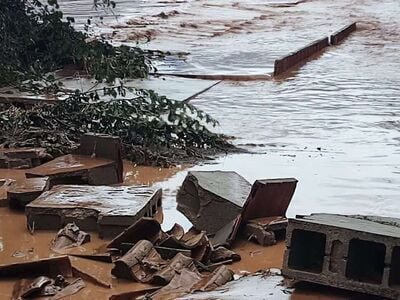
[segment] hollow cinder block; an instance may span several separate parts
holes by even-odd
[[[308,216],[298,216],[294,219],[289,220],[286,239],[287,248],[284,257],[283,274],[298,281],[306,281],[354,291],[395,299],[400,298],[400,220],[396,219],[371,216],[348,216],[328,214],[315,214]]]

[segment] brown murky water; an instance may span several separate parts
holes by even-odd
[[[235,170],[250,181],[261,178],[296,177],[300,182],[288,212],[289,216],[316,212],[374,214],[386,216],[400,217],[396,202],[400,194],[400,132],[400,105],[398,101],[400,93],[400,62],[398,55],[400,48],[399,22],[400,4],[395,0],[343,0],[339,1],[319,0],[307,1],[294,5],[295,1],[262,1],[258,0],[232,1],[225,0],[173,1],[134,1],[120,0],[115,12],[119,20],[107,15],[96,31],[109,34],[115,42],[136,43],[148,48],[191,53],[182,59],[172,57],[156,64],[162,73],[263,75],[272,73],[274,60],[315,40],[329,35],[344,25],[357,20],[359,29],[339,46],[330,47],[314,59],[284,78],[264,81],[242,82],[225,81],[194,99],[192,103],[210,113],[220,121],[219,132],[237,136],[235,143],[251,150],[255,154],[236,154],[218,158],[213,164],[165,169],[127,167],[126,184],[146,183],[162,185],[164,193],[163,214],[163,228],[168,229],[176,222],[189,228],[190,222],[174,208],[177,187],[182,183],[188,169],[205,170]],[[39,233],[32,236],[25,231],[25,216],[0,208],[0,261],[5,262],[48,256],[47,246],[54,233]],[[284,244],[264,248],[245,242],[239,242],[234,246],[244,259],[231,267],[237,272],[281,266]],[[349,299],[349,294],[326,288],[296,289],[291,299]],[[62,6],[66,14],[75,16],[79,25],[92,13],[91,0],[62,0]],[[90,285],[76,299],[85,299],[92,296],[102,299],[113,292]],[[99,274],[109,274],[109,267],[90,262],[88,268]],[[0,296],[7,298],[11,288],[11,282],[0,282]],[[128,290],[133,285],[113,280],[113,290]],[[24,176],[20,171],[2,171],[0,177]],[[104,242],[94,238],[89,247],[97,248]],[[149,36],[150,42],[146,44],[144,36]],[[156,16],[162,12],[168,17]]]

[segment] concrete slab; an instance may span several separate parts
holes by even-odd
[[[295,178],[283,178],[256,180],[253,185],[248,182],[238,174],[234,172],[218,171],[194,171],[188,173],[177,195],[177,209],[183,213],[193,224],[197,229],[206,231],[208,235],[215,235],[211,238],[213,246],[229,246],[235,238],[240,226],[254,219],[271,217],[276,218],[285,217],[286,211],[296,189],[297,181]]]
[[[157,188],[142,186],[123,186],[119,187],[99,186],[61,185],[52,188],[51,190],[44,193],[35,200],[26,206],[25,211],[26,212],[28,225],[36,230],[47,229],[60,229],[68,223],[73,222],[83,230],[88,231],[98,231],[101,238],[113,238],[142,217],[152,217],[161,205],[162,190]]]
[[[400,293],[400,219],[369,216],[348,216],[328,214],[314,214],[309,216],[299,216],[295,219],[290,219],[288,224],[286,240],[287,247],[284,258],[283,274],[299,281],[307,281],[355,291],[398,300]]]
[[[204,230],[209,234],[215,233],[237,217],[241,212],[251,189],[251,184],[241,176],[235,172],[215,171],[194,171],[189,172],[177,194],[177,209],[183,213],[193,224],[197,229]]]
[[[243,221],[253,220],[253,219],[269,217],[285,217],[287,209],[294,194],[298,181],[294,178],[277,178],[273,179],[256,180],[253,184],[251,191],[244,206],[242,216]]]
[[[268,246],[276,244],[277,240],[283,240],[285,237],[288,220],[284,217],[280,216],[278,217],[269,217],[257,219],[250,220],[244,227],[243,232],[245,237],[249,240],[253,240],[263,246]]]
[[[99,158],[92,158],[89,156],[69,154],[64,156],[59,157],[47,163],[31,169],[25,173],[27,178],[38,177],[50,177],[51,185],[60,184],[76,184],[74,183],[95,185],[110,184],[118,183],[118,178],[117,165],[115,161],[109,159]]]
[[[50,177],[50,181],[51,186],[58,184],[77,184],[102,185],[119,183],[123,182],[123,168],[121,144],[120,138],[107,135],[90,133],[82,135],[80,140],[80,144],[75,154],[70,154],[59,157],[47,163],[34,168],[26,172],[26,177],[42,177],[46,176]]]
[[[34,167],[38,166],[43,163],[52,159],[52,156],[48,154],[44,148],[0,148],[0,168],[12,168],[25,169]]]
[[[50,182],[48,177],[41,177],[39,178],[35,178],[21,179],[16,181],[8,188],[7,193],[7,197],[8,203],[11,208],[23,209],[27,204],[34,200],[38,197],[45,191],[49,189]]]
[[[48,276],[54,278],[59,275],[63,275],[65,277],[72,277],[72,271],[71,264],[70,260],[68,256],[60,256],[56,257],[40,259],[33,261],[27,261],[19,262],[8,264],[0,265],[0,278],[27,278],[37,276]]]
[[[118,182],[123,183],[123,172],[122,149],[122,143],[119,137],[102,134],[88,133],[81,136],[79,145],[76,154],[85,155],[98,158],[110,159],[116,162],[117,172],[117,178]]]

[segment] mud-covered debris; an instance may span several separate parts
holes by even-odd
[[[64,277],[60,275],[54,279],[44,276],[40,276],[34,279],[24,279],[17,281],[15,285],[13,290],[12,299],[18,300],[29,299],[43,299],[44,296],[47,299],[54,300],[63,298],[74,294],[78,292],[85,287],[83,280],[79,278],[70,283],[71,282],[66,281]]]
[[[118,182],[123,182],[123,172],[122,149],[122,143],[119,137],[102,134],[89,133],[83,135],[80,140],[80,143],[77,150],[77,154],[86,155],[92,157],[109,159],[115,162],[117,171],[116,176]],[[110,176],[110,174],[107,175]]]
[[[228,269],[224,266],[220,266],[220,267],[210,274],[206,275],[202,275],[196,271],[191,271],[187,269],[183,269],[180,273],[175,275],[169,284],[159,290],[150,296],[152,300],[171,300],[195,291],[207,291],[212,290],[216,288],[225,284],[233,279],[233,272]]]
[[[99,278],[98,278],[92,274],[90,274],[87,272],[76,266],[72,266],[73,275],[76,277],[80,277],[86,280],[102,287],[109,288],[111,288],[111,284],[107,282],[105,282]]]
[[[36,230],[50,230],[59,229],[72,221],[81,229],[87,231],[98,231],[101,238],[113,238],[142,217],[155,215],[161,203],[162,190],[158,188],[154,188],[145,186],[94,186],[72,185],[59,185],[44,193],[35,200],[26,206],[25,210],[27,217],[27,221],[30,226],[34,225]]]
[[[109,249],[118,249],[124,254],[125,248],[130,249],[120,258],[115,261],[112,273],[114,276],[144,283],[151,283],[159,285],[164,285],[169,284],[172,279],[183,272],[192,272],[189,277],[195,274],[200,274],[198,270],[214,270],[215,266],[212,268],[208,268],[209,263],[232,261],[240,259],[238,255],[232,251],[225,249],[216,249],[214,260],[209,260],[213,249],[204,231],[200,232],[193,228],[185,233],[179,224],[175,224],[171,230],[164,232],[156,221],[147,218],[143,218],[126,230],[108,245]],[[145,239],[138,241],[134,233],[139,234],[137,236]],[[147,232],[149,240],[145,238]],[[155,241],[154,244],[150,240]]]
[[[45,191],[49,189],[50,182],[48,177],[41,177],[39,178],[28,178],[16,180],[7,190],[7,200],[10,207],[16,209],[22,209],[28,204],[34,200],[38,197]]]
[[[155,248],[159,254],[160,254],[163,259],[170,259],[172,258],[179,253],[188,257],[192,257],[192,251],[189,249],[175,248],[159,246],[155,246]]]
[[[245,225],[244,233],[248,240],[252,240],[263,246],[268,246],[275,245],[277,241],[276,242],[275,232],[266,230],[261,226],[258,224],[250,223]]]
[[[116,248],[121,250],[121,244],[126,243],[134,244],[143,239],[147,240],[154,244],[161,239],[163,233],[162,232],[161,227],[159,222],[153,218],[143,217],[133,224],[127,228],[112,240],[107,246],[108,249]]]
[[[40,165],[54,158],[49,154],[48,154],[44,148],[14,148],[10,149],[4,148],[0,148],[0,168],[19,169],[26,169],[35,167]]]
[[[175,223],[171,229],[167,231],[166,232],[167,235],[172,236],[178,240],[179,240],[183,237],[185,233],[183,227],[180,225],[176,223]]]
[[[165,247],[175,249],[183,249],[191,251],[191,257],[197,261],[201,261],[205,262],[208,260],[212,247],[208,238],[205,232],[192,228],[187,232],[178,240],[175,235],[168,235],[163,239],[159,241],[158,246]],[[171,252],[172,256],[177,253]]]
[[[59,256],[57,257],[47,258],[34,261],[21,262],[8,264],[0,265],[0,278],[25,278],[39,276],[47,276],[53,278],[59,275],[66,277],[72,277],[72,268],[70,260],[67,256]]]
[[[211,242],[214,247],[224,246],[225,247],[230,247],[230,246],[236,238],[237,232],[241,223],[241,219],[239,214],[237,217],[228,223],[222,228],[214,235],[211,238]]]
[[[118,278],[122,278],[132,280],[143,283],[150,282],[154,273],[161,269],[166,263],[157,252],[154,248],[152,243],[146,240],[142,240],[137,243],[122,257],[114,262],[114,267],[110,273]]]
[[[180,225],[176,224],[169,231],[165,232],[162,231],[159,222],[154,219],[148,218],[142,218],[128,228],[108,244],[106,248],[113,249],[119,249],[123,254],[127,251],[140,240],[147,240],[154,244],[155,247],[162,257],[164,259],[171,259],[178,253],[188,256],[189,252],[191,257],[198,261],[207,261],[211,250],[211,245],[206,233],[192,228],[188,232],[184,233],[183,229]]]
[[[212,263],[216,263],[228,261],[239,261],[241,260],[241,256],[235,252],[226,248],[222,246],[221,246],[219,247],[218,247],[211,252],[210,260]]]
[[[27,177],[41,177],[46,176],[50,177],[51,185],[60,184],[67,184],[76,183],[93,185],[97,185],[121,183],[123,179],[122,175],[123,171],[121,148],[121,143],[120,138],[106,135],[90,134],[85,134],[82,137],[76,154],[70,154],[59,157],[49,162],[34,168],[25,173]]]
[[[152,282],[158,285],[166,285],[172,280],[174,276],[180,273],[183,269],[187,269],[194,272],[197,271],[194,260],[193,259],[182,254],[178,253],[173,259],[169,261],[167,265],[161,270],[157,272],[153,275]]]
[[[247,239],[256,241],[259,245],[266,246],[275,245],[278,240],[283,240],[285,236],[286,229],[288,221],[285,217],[268,217],[267,218],[263,218],[251,220],[246,224],[243,230],[243,233]]]
[[[14,181],[15,180],[7,179],[0,179],[0,207],[7,207],[9,204],[7,196],[7,192],[9,188],[10,188]]]
[[[284,217],[289,204],[296,188],[297,179],[291,178],[256,180],[252,186],[245,179],[235,172],[213,171],[197,171],[195,172],[189,172],[177,194],[178,209],[192,222],[197,229],[206,231],[211,237],[213,246],[229,246],[234,240],[238,231],[240,226],[255,218],[276,217]]]
[[[31,298],[43,296],[49,296],[54,295],[63,287],[56,285],[55,286],[55,281],[45,276],[40,276],[35,279],[29,284],[27,286],[23,287],[21,293],[19,297],[24,298]]]
[[[239,215],[251,189],[251,184],[241,176],[235,172],[215,171],[196,171],[194,172],[189,172],[178,192],[177,197],[177,209],[183,213],[193,224],[198,230],[204,230],[209,234],[214,234]]]
[[[56,300],[61,299],[66,297],[77,293],[86,286],[85,285],[84,281],[80,278],[78,278],[72,282],[65,287],[59,292],[50,299],[52,300]]]
[[[80,230],[78,226],[73,223],[68,223],[64,228],[60,229],[53,240],[52,240],[50,248],[55,251],[73,247],[79,246],[85,243],[90,242],[90,235],[85,232]]]

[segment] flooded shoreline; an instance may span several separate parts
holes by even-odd
[[[296,1],[212,1],[117,1],[116,17],[97,12],[105,17],[102,24],[94,29],[104,33],[116,43],[137,44],[145,48],[190,53],[183,58],[169,57],[156,63],[161,73],[249,75],[264,75],[272,73],[274,60],[315,40],[326,36],[352,21],[360,22],[358,30],[338,46],[330,47],[312,60],[280,78],[263,81],[246,82],[224,81],[191,100],[191,104],[210,114],[221,123],[214,131],[236,137],[233,143],[253,152],[252,154],[232,154],[218,157],[212,162],[199,165],[165,169],[135,166],[131,163],[125,163],[125,184],[155,184],[163,187],[163,229],[168,230],[175,222],[187,229],[192,225],[176,208],[176,193],[188,170],[220,170],[235,171],[251,182],[262,178],[295,177],[300,181],[288,211],[288,217],[316,212],[376,215],[400,218],[396,201],[400,194],[400,150],[400,106],[398,101],[400,93],[400,61],[396,58],[400,48],[399,22],[397,17],[400,7],[396,1],[348,0],[334,2],[326,0]],[[25,228],[25,215],[0,208],[0,257],[3,263],[47,257],[49,253],[48,245],[55,232],[41,232],[31,236]],[[264,248],[245,241],[238,241],[233,248],[242,255],[242,261],[229,266],[237,273],[270,268],[281,268],[284,244]],[[82,24],[93,12],[91,1],[83,0],[68,1],[59,1],[66,15],[76,17],[78,24]],[[98,297],[132,289],[132,284],[113,279],[112,291],[92,285],[69,299],[85,299],[93,296]],[[348,295],[337,290],[323,288],[314,293],[312,289],[296,290],[290,299],[348,299]],[[78,264],[108,278],[111,266],[96,263],[91,266],[83,259]],[[0,178],[24,178],[24,170],[0,170]],[[0,297],[10,297],[13,281],[0,281]],[[100,247],[105,243],[96,236],[89,245],[79,249],[84,252]]]

